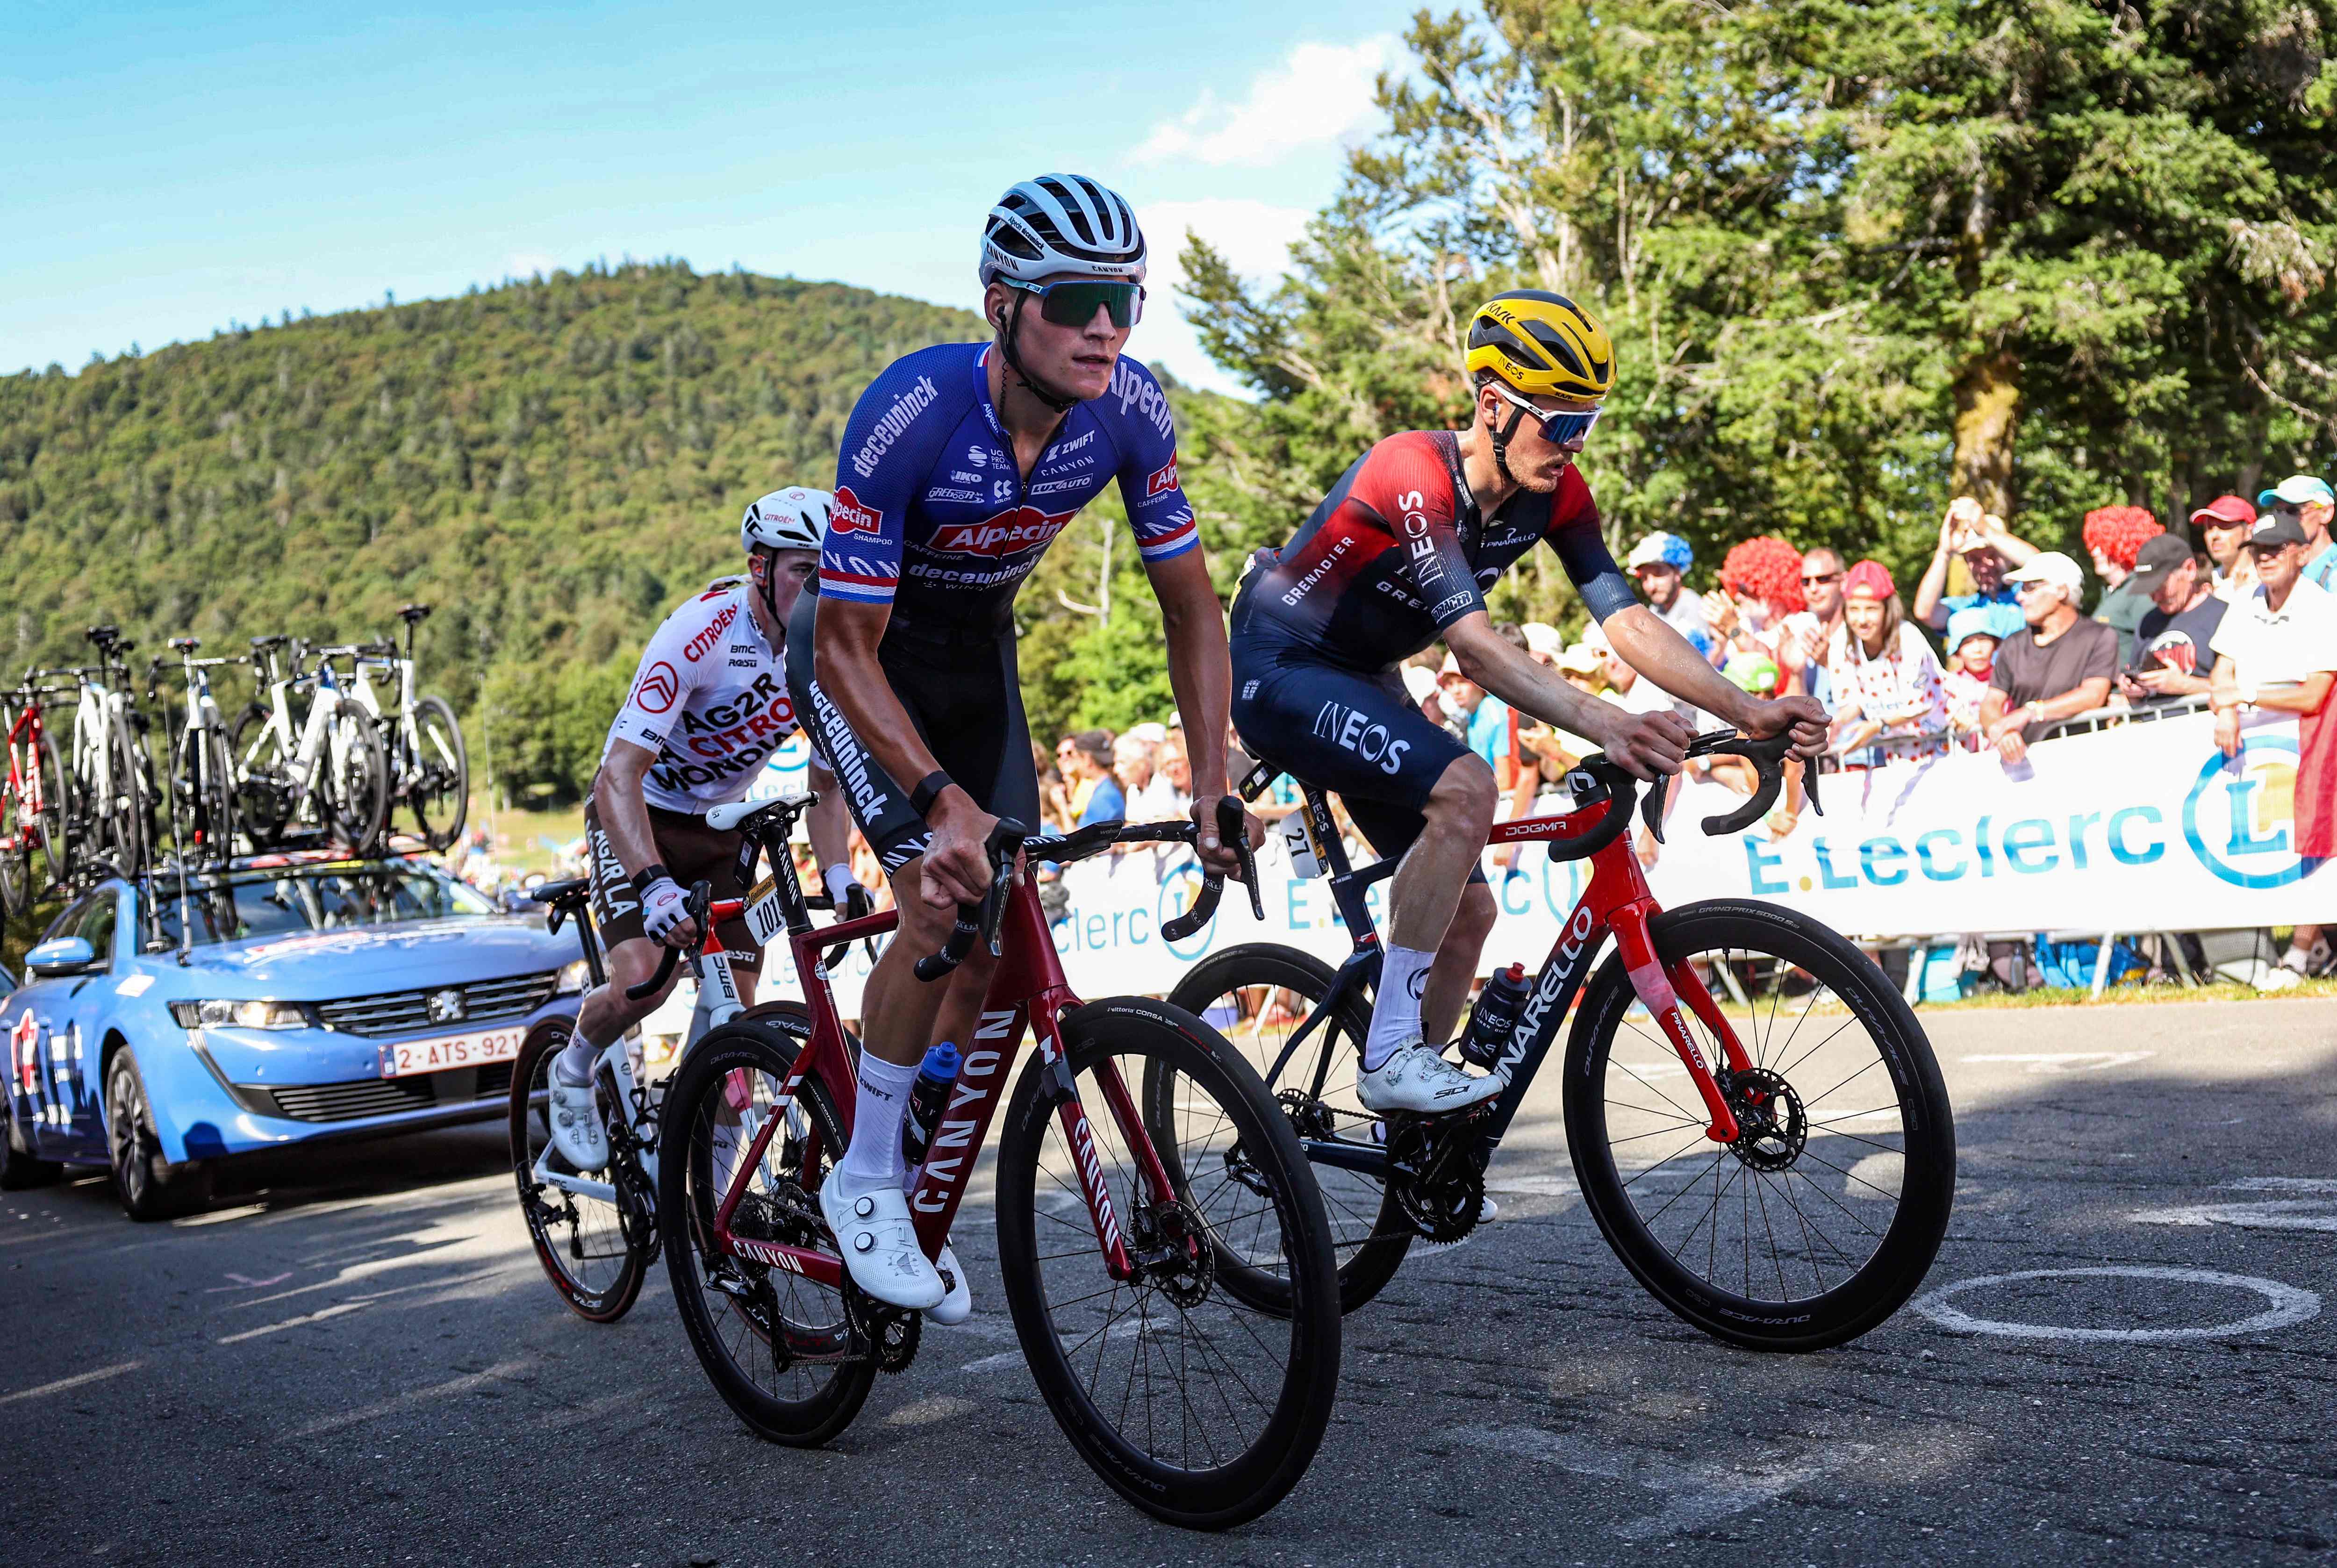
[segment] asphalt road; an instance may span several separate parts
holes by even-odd
[[[595,1328],[562,1309],[529,1253],[494,1127],[316,1156],[175,1225],[131,1225],[99,1179],[0,1200],[0,1453],[7,1455],[0,1533],[11,1563],[646,1564],[1029,1563],[1200,1563],[2308,1562],[2337,1547],[2337,1004],[2263,1003],[1932,1014],[1926,1020],[1957,1105],[1962,1179],[1951,1234],[1931,1279],[1946,1324],[1912,1308],[1850,1348],[1807,1357],[1759,1357],[1716,1345],[1640,1292],[1582,1212],[1560,1148],[1553,1073],[1491,1173],[1501,1216],[1462,1246],[1415,1253],[1381,1301],[1349,1319],[1336,1421],[1309,1477],[1275,1514],[1227,1536],[1197,1536],[1152,1524],[1110,1495],[1061,1440],[1012,1348],[982,1217],[958,1227],[981,1308],[967,1329],[929,1332],[918,1365],[881,1385],[856,1426],[813,1454],[758,1444],[719,1405],[684,1344],[660,1269],[627,1322]]]

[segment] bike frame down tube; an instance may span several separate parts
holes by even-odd
[[[1056,1109],[1079,1170],[1096,1236],[1113,1279],[1131,1279],[1136,1272],[1061,1040],[1060,1015],[1080,1004],[1068,986],[1035,893],[1026,881],[1009,893],[1002,925],[1002,956],[910,1202],[925,1256],[934,1258],[946,1240],[1004,1091],[1026,1027],[1035,1027],[1041,1055],[1063,1096]],[[846,1050],[824,960],[825,951],[895,930],[897,909],[822,927],[791,929],[789,940],[812,1023],[810,1038],[781,1091],[781,1103],[793,1102],[805,1074],[816,1065],[833,1092],[847,1138],[852,1131],[856,1069]],[[831,1287],[840,1285],[844,1271],[837,1259],[810,1249],[731,1236],[728,1223],[783,1117],[774,1115],[758,1131],[715,1217],[719,1243],[734,1254],[788,1269]],[[1149,1142],[1115,1064],[1105,1061],[1096,1073],[1117,1120],[1143,1161],[1142,1175],[1157,1194],[1172,1191],[1167,1175]]]

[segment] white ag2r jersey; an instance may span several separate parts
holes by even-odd
[[[709,808],[743,798],[771,755],[798,726],[785,681],[781,658],[769,648],[748,609],[751,583],[742,580],[711,588],[674,611],[651,637],[642,655],[631,691],[609,731],[601,760],[620,740],[658,754],[642,782],[647,804],[668,810],[701,814]]]

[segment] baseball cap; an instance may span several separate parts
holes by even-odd
[[[1134,725],[1123,733],[1125,738],[1133,738],[1156,746],[1165,744],[1168,740],[1168,727],[1159,722],[1149,721]]]
[[[1558,660],[1563,655],[1566,646],[1562,634],[1555,628],[1546,623],[1529,622],[1522,624],[1521,629],[1530,652]]]
[[[2307,542],[2299,520],[2268,512],[2260,516],[2250,534],[2248,544],[2252,549],[2277,548],[2290,544],[2303,544]]]
[[[1667,565],[1685,573],[1693,563],[1692,551],[1687,541],[1673,534],[1658,532],[1647,535],[1636,544],[1626,560],[1626,570],[1635,571],[1645,565]]]
[[[1589,676],[1599,673],[1604,665],[1601,653],[1585,642],[1564,649],[1556,658],[1557,668],[1563,673]]]
[[[1876,561],[1868,559],[1860,561],[1848,570],[1843,583],[1843,591],[1845,596],[1862,593],[1877,599],[1888,599],[1895,593],[1895,585],[1887,569]]]
[[[1438,691],[1438,680],[1435,673],[1420,665],[1407,665],[1403,668],[1402,675],[1406,691],[1414,702],[1422,702]]]
[[[1958,652],[1965,642],[1974,636],[1986,636],[2001,641],[2005,634],[1996,617],[1990,612],[1995,606],[1969,605],[1951,614],[1946,638],[1948,649],[1951,653]]]
[[[2042,582],[2063,587],[2074,603],[2083,590],[2084,573],[2075,561],[2061,552],[2042,552],[2023,565],[2006,573],[2006,581],[2016,583],[2032,581]]]
[[[2145,591],[2150,589],[2192,558],[2190,547],[2185,542],[2171,534],[2162,534],[2144,542],[2139,550],[2128,580]]]
[[[2337,495],[2328,483],[2313,475],[2298,474],[2286,477],[2278,486],[2260,492],[2256,499],[2258,507],[2268,507],[2276,500],[2297,505],[2311,504],[2337,504]]]
[[[2207,505],[2191,513],[2190,522],[2203,526],[2253,525],[2256,516],[2256,508],[2240,495],[2227,494],[2217,497]]]

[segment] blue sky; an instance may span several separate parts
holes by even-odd
[[[0,27],[0,142],[13,153],[0,191],[0,373],[205,337],[230,321],[431,296],[590,258],[681,256],[699,266],[843,280],[946,303],[972,306],[979,215],[1012,181],[1059,167],[1097,174],[1129,195],[1154,241],[1154,306],[1131,350],[1219,386],[1168,301],[1183,229],[1196,227],[1255,275],[1276,270],[1286,244],[1336,188],[1343,150],[1377,125],[1368,90],[1417,0],[1273,9],[1217,0],[1110,8],[1014,0],[982,5],[459,6],[422,0],[393,16],[311,4],[116,5],[99,0],[11,0]]]

